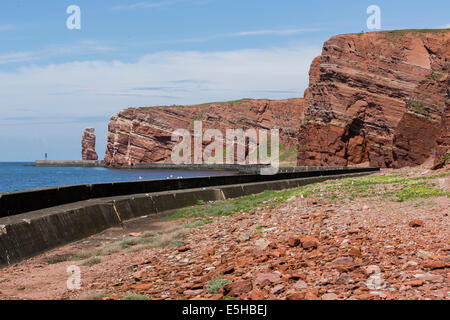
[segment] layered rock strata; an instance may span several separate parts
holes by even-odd
[[[450,30],[410,30],[334,36],[324,44],[322,55],[314,60],[310,72],[310,85],[305,94],[308,105],[300,130],[299,143],[298,165],[318,165],[322,166],[368,164],[381,167],[395,167],[414,166],[441,161],[449,149],[449,82]]]
[[[94,128],[88,128],[84,130],[82,137],[82,160],[98,160],[98,156],[95,150],[96,137]]]
[[[227,129],[279,129],[281,149],[285,151],[283,155],[288,158],[291,152],[292,161],[296,162],[296,152],[298,129],[298,125],[303,118],[303,113],[305,106],[303,98],[276,101],[244,99],[236,101],[204,104],[192,106],[184,106],[133,108],[123,110],[111,118],[108,129],[108,142],[105,157],[105,164],[115,166],[128,166],[141,163],[162,163],[171,161],[171,154],[176,142],[170,140],[175,129],[187,129],[193,132],[194,126],[194,121],[201,121],[203,131],[210,129],[219,129],[225,137]]]

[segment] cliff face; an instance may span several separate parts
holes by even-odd
[[[298,165],[344,165],[367,164],[383,167],[393,167],[414,166],[433,161],[438,162],[447,153],[450,144],[449,129],[449,82],[450,30],[413,31],[397,31],[335,36],[324,44],[322,55],[313,61],[310,73],[310,85],[304,94],[308,104],[304,119],[300,126],[299,141]]]
[[[83,132],[82,139],[82,160],[98,160],[98,156],[95,150],[95,145],[96,141],[95,130],[94,128],[88,128]]]
[[[108,129],[108,142],[104,160],[106,165],[121,166],[129,166],[133,164],[170,162],[171,154],[174,144],[171,140],[173,131],[180,128],[193,130],[193,121],[202,121],[203,131],[207,129],[219,129],[225,137],[226,129],[269,129],[280,128],[280,144],[286,158],[291,154],[292,159],[295,163],[298,131],[298,125],[303,118],[305,104],[302,98],[277,101],[244,99],[230,102],[214,103],[192,106],[155,107],[126,109],[113,116],[110,121]]]
[[[324,44],[322,55],[313,60],[310,70],[310,84],[303,98],[278,101],[245,99],[237,101],[190,106],[158,107],[131,109],[124,110],[111,118],[105,160],[106,165],[128,166],[138,163],[170,162],[170,157],[174,144],[171,140],[172,131],[179,128],[192,129],[194,120],[202,120],[203,130],[212,128],[222,130],[236,128],[248,128],[280,129],[281,151],[281,162],[295,161],[302,166],[328,166],[367,165],[396,168],[405,166],[432,165],[439,167],[450,161],[450,93],[449,89],[450,30],[406,30],[335,36]]]

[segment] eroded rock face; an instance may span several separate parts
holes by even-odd
[[[276,101],[244,99],[232,102],[214,103],[192,106],[155,107],[126,109],[113,116],[110,121],[108,129],[108,141],[105,156],[105,165],[128,166],[141,163],[157,163],[170,162],[172,149],[177,142],[171,142],[172,133],[178,128],[193,130],[193,121],[202,121],[203,132],[207,129],[219,129],[225,137],[226,129],[272,129],[279,128],[281,147],[286,154],[293,153],[293,158],[295,162],[298,131],[298,125],[303,118],[305,106],[303,98]]]
[[[448,151],[450,143],[449,130],[449,82],[450,30],[434,30],[426,32],[398,31],[335,36],[324,44],[322,55],[313,61],[310,73],[310,85],[305,94],[308,105],[300,130],[299,141],[298,165],[320,165],[324,166],[368,164],[381,167],[400,167],[421,165],[428,161],[437,163]]]
[[[95,130],[94,128],[88,128],[83,132],[82,141],[82,160],[98,160],[98,156],[95,150],[95,145],[96,141]]]
[[[171,139],[172,132],[177,128],[192,129],[194,120],[202,120],[203,130],[214,128],[223,131],[234,128],[262,128],[266,129],[279,128],[282,147],[286,153],[297,153],[297,164],[301,166],[332,166],[365,165],[394,168],[423,165],[441,167],[450,161],[450,99],[449,82],[450,30],[431,30],[427,31],[397,31],[335,36],[324,44],[322,55],[313,60],[310,70],[310,85],[305,91],[303,98],[278,101],[245,99],[226,103],[214,103],[195,106],[184,106],[125,109],[110,119],[105,163],[109,165],[128,166],[139,163],[169,162],[174,143]]]
[[[447,75],[447,93],[446,108],[442,117],[440,134],[437,141],[437,145],[434,164],[434,168],[441,168],[445,167],[450,170],[450,104],[449,100],[450,96],[450,77]]]

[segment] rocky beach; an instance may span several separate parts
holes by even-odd
[[[145,217],[127,222],[123,228],[114,228],[89,238],[51,251],[13,266],[0,270],[0,299],[154,299],[207,299],[358,300],[429,300],[449,298],[449,237],[450,177],[448,171],[442,170],[437,172],[423,169],[403,169],[399,170],[386,170],[371,176],[326,182],[278,192],[271,192],[215,203],[204,203],[174,212],[172,217]],[[67,268],[70,264],[81,267],[81,290],[67,290]]]

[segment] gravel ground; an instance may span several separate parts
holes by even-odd
[[[280,203],[262,203],[257,208],[211,219],[206,225],[200,219],[184,218],[176,220],[147,217],[128,222],[124,229],[111,229],[92,237],[51,251],[13,266],[0,270],[0,299],[119,299],[123,298],[146,299],[308,299],[336,300],[373,299],[449,299],[449,284],[450,244],[449,240],[450,176],[445,172],[438,173],[425,170],[385,170],[369,178],[355,178],[296,189],[288,199]],[[74,278],[68,272],[68,266],[79,266],[82,287],[69,290],[66,284]]]

